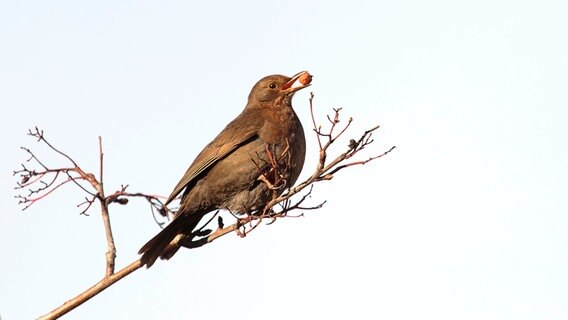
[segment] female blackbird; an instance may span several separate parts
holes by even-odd
[[[302,71],[291,78],[281,75],[272,75],[263,78],[255,84],[249,95],[247,104],[241,114],[224,128],[213,141],[202,150],[190,166],[165,203],[167,205],[183,192],[179,209],[172,222],[142,247],[138,253],[142,254],[141,262],[149,268],[158,258],[169,259],[176,253],[180,246],[178,242],[181,237],[191,235],[204,215],[214,210],[225,209],[236,214],[253,213],[262,209],[275,193],[280,194],[295,183],[303,167],[305,156],[305,138],[302,125],[292,107],[291,101],[295,92],[310,85],[311,77],[307,71]],[[293,87],[297,80],[300,85]]]

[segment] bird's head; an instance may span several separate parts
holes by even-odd
[[[283,102],[289,104],[294,93],[309,86],[311,81],[312,76],[306,71],[302,71],[290,78],[282,75],[273,75],[267,76],[258,81],[252,89],[249,95],[248,101],[249,105],[255,105],[259,104],[262,105],[269,103],[279,104]]]

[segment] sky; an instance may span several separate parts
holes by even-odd
[[[318,152],[308,109],[309,92],[314,92],[317,116],[321,122],[333,108],[342,107],[342,117],[355,119],[350,129],[329,154],[342,153],[349,138],[358,138],[365,129],[381,124],[373,143],[359,159],[378,154],[396,144],[396,151],[367,165],[340,172],[333,180],[315,186],[310,202],[328,201],[321,210],[305,212],[305,217],[263,226],[245,238],[229,235],[197,250],[184,250],[168,261],[159,261],[150,269],[140,269],[64,317],[68,319],[267,319],[568,319],[568,157],[566,120],[568,116],[568,43],[566,39],[568,3],[561,1],[481,1],[469,2],[445,1],[273,1],[203,2],[173,1],[5,1],[0,4],[0,145],[2,149],[0,189],[0,317],[4,320],[37,318],[99,281],[104,273],[106,245],[99,209],[93,206],[89,216],[79,215],[84,194],[68,185],[24,211],[17,203],[14,172],[27,157],[19,146],[29,146],[52,167],[69,165],[25,134],[29,128],[40,127],[51,142],[74,158],[86,171],[98,173],[98,136],[102,137],[105,156],[105,187],[108,194],[128,183],[130,191],[168,195],[199,151],[244,107],[250,89],[263,75],[276,74],[292,75],[305,69],[314,75],[312,86],[294,96],[294,106],[306,129],[309,150],[301,179],[309,176],[316,166]],[[138,248],[159,231],[144,200],[133,200],[126,206],[111,206],[111,219],[117,247],[117,265],[119,269],[136,259]]]

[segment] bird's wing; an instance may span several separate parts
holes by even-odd
[[[201,151],[194,161],[187,170],[170,195],[165,204],[166,205],[172,201],[198,176],[213,166],[219,161],[231,153],[239,147],[251,141],[257,137],[258,132],[264,123],[260,117],[255,113],[245,111],[225,127],[221,133]]]

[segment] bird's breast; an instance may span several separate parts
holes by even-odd
[[[303,137],[303,130],[300,122],[293,110],[290,108],[286,108],[283,110],[278,110],[277,112],[273,110],[265,110],[263,115],[265,122],[259,132],[259,137],[265,142],[271,144],[278,144],[290,139],[298,139],[298,130],[302,130],[302,139]]]

